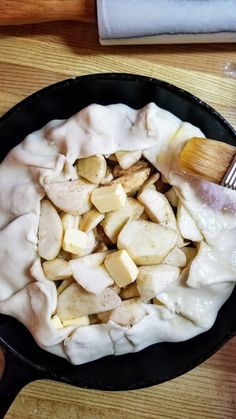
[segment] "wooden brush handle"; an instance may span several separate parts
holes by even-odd
[[[96,22],[96,13],[95,0],[0,0],[0,25],[10,25],[43,22],[57,20],[78,20],[84,22]]]

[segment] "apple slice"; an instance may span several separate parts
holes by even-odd
[[[72,273],[69,263],[61,258],[55,258],[55,259],[43,262],[42,265],[46,278],[53,281],[60,280],[69,279],[67,278],[71,277]]]
[[[138,200],[145,206],[145,210],[151,221],[162,224],[164,226],[171,228],[176,231],[177,231],[178,235],[178,239],[177,243],[178,247],[184,246],[184,242],[178,230],[176,219],[175,215],[171,206],[168,200],[165,195],[158,191],[149,187],[144,189],[142,193],[138,196]]]
[[[109,287],[111,289],[117,294],[119,295],[120,293],[120,289],[121,291],[120,287],[118,287],[115,283]]]
[[[190,214],[180,202],[177,209],[177,222],[178,228],[183,238],[196,242],[202,241],[203,239],[202,235],[195,221]]]
[[[172,208],[164,194],[157,191],[146,187],[138,197],[138,200],[145,206],[145,210],[151,221],[162,224],[164,226],[177,230],[176,218]]]
[[[74,216],[70,214],[63,212],[60,215],[60,216],[62,223],[63,229],[64,231],[69,228],[74,228],[78,229],[79,227],[80,220],[80,216]]]
[[[104,311],[111,310],[115,308],[121,304],[121,300],[119,296],[113,291],[109,288],[107,288],[101,293],[97,295],[95,294],[89,293],[85,290],[77,283],[73,283],[68,287],[58,296],[57,313],[62,322],[66,320],[70,320],[76,318],[87,315],[95,314]]]
[[[105,177],[103,179],[100,183],[102,184],[100,185],[104,185],[104,186],[110,183],[113,179],[113,174],[111,169],[108,165],[107,167]]]
[[[150,168],[150,164],[148,162],[144,161],[139,161],[133,165],[129,168],[127,169],[123,169],[118,165],[115,166],[113,170],[113,174],[115,178],[121,176],[130,174],[141,169],[148,168]]]
[[[187,263],[187,261],[185,253],[183,250],[184,249],[180,249],[177,247],[171,250],[171,251],[166,257],[163,261],[164,264],[166,264],[181,267],[185,267]]]
[[[59,295],[69,286],[73,283],[75,283],[75,280],[72,278],[68,278],[70,279],[66,279],[62,281],[62,282],[57,289],[57,294]]]
[[[115,153],[116,156],[120,166],[121,166],[122,169],[127,169],[129,168],[139,161],[142,155],[142,151],[136,150],[138,151],[120,151]]]
[[[186,265],[187,265],[192,262],[193,258],[194,259],[198,252],[196,248],[192,247],[184,247],[181,249],[184,253],[186,258]]]
[[[93,251],[96,245],[96,241],[95,236],[93,231],[92,231],[87,234],[88,239],[87,243],[87,247],[82,253],[81,251],[81,256],[83,256],[90,255]]]
[[[146,302],[150,301],[153,298],[159,293],[166,289],[169,286],[176,282],[180,274],[180,270],[178,267],[164,264],[148,266],[143,266],[139,267],[139,273],[138,277],[136,281],[137,285],[137,289],[143,301]]]
[[[120,231],[128,220],[131,218],[138,219],[144,211],[144,207],[134,198],[128,197],[126,203],[124,207],[116,211],[111,212],[106,214],[103,222],[101,223],[103,227],[106,234],[113,243],[117,243],[117,238]]]
[[[118,249],[125,249],[137,265],[150,265],[162,262],[167,255],[175,246],[178,238],[177,232],[172,229],[163,226],[155,223],[143,220],[130,220],[122,229],[118,237],[117,245]]]
[[[86,290],[91,293],[98,294],[102,292],[105,288],[111,286],[114,282],[103,264],[105,258],[109,252],[100,252],[102,253],[92,254],[88,256],[78,258],[70,261],[69,263],[72,271],[72,275],[77,282]]]
[[[107,165],[106,161],[103,155],[99,154],[100,155],[96,155],[86,158],[79,159],[77,165],[77,170],[80,176],[81,176],[92,183],[98,184],[104,179],[106,175]]]
[[[122,300],[130,299],[131,298],[135,297],[139,297],[139,293],[137,289],[136,283],[132,283],[127,286],[121,289],[120,292],[120,296]]]
[[[155,173],[148,177],[148,179],[144,182],[139,191],[137,197],[142,193],[145,188],[150,188],[154,190],[156,190],[155,184],[158,180],[160,178],[160,174],[159,172],[155,172]]]
[[[165,194],[166,197],[171,205],[176,208],[178,204],[178,196],[175,191],[174,187],[172,187],[172,188],[168,190]]]
[[[91,209],[92,205],[90,198],[92,191],[98,186],[85,180],[80,179],[75,181],[53,183],[44,185],[45,192],[54,205],[61,210],[72,215],[79,215],[83,214],[87,212]]]
[[[70,326],[75,326],[79,327],[88,326],[90,323],[89,316],[85,315],[87,316],[83,316],[76,318],[68,320],[64,320],[63,322],[63,326],[65,327]]]
[[[127,195],[132,196],[137,192],[146,180],[148,177],[150,173],[150,168],[148,167],[130,173],[126,175],[121,176],[115,179],[111,182],[111,185],[116,184],[120,184],[123,186],[124,190],[127,194]]]
[[[102,214],[94,208],[92,209],[81,217],[80,228],[83,232],[89,233],[90,232],[104,219],[105,215],[103,214]]]
[[[147,313],[145,309],[142,304],[142,300],[139,298],[131,298],[122,302],[121,305],[111,311],[107,312],[99,313],[98,316],[102,322],[107,322],[110,320],[122,326],[131,326],[137,323],[143,319]]]
[[[52,204],[47,200],[45,199],[41,201],[40,218],[39,217],[38,243],[38,252],[41,257],[47,260],[51,260],[56,258],[60,251],[62,242],[63,233],[63,229],[62,225],[61,220],[56,210]]]

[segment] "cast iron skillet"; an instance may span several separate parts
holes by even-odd
[[[39,348],[27,330],[18,322],[14,319],[6,316],[0,315],[0,343],[6,350],[5,356],[6,366],[0,386],[0,415],[3,416],[19,390],[28,382],[42,378],[47,378],[87,388],[107,390],[125,390],[146,387],[172,379],[190,370],[208,358],[236,333],[236,319],[235,310],[236,288],[222,308],[212,329],[190,340],[179,343],[163,343],[154,345],[138,353],[125,355],[117,357],[110,356],[81,366],[73,366],[66,361]],[[0,119],[0,157],[3,158],[11,148],[24,139],[27,134],[40,128],[52,119],[63,119],[69,117],[84,107],[94,102],[105,105],[120,102],[139,109],[151,101],[172,112],[183,120],[195,124],[201,128],[207,137],[225,141],[235,145],[236,135],[234,130],[217,112],[197,98],[186,92],[170,84],[154,79],[140,76],[125,74],[96,74],[66,80],[46,88],[34,94],[17,105]]]

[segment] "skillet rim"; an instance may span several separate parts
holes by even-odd
[[[181,97],[202,108],[213,117],[228,131],[230,135],[235,137],[236,141],[236,131],[223,116],[212,107],[202,100],[189,92],[168,82],[154,78],[140,75],[135,75],[127,73],[99,73],[69,78],[45,87],[27,97],[15,105],[0,118],[0,125],[4,125],[10,117],[14,117],[14,114],[21,110],[24,110],[25,105],[29,105],[33,101],[39,98],[50,90],[64,89],[68,85],[76,84],[84,81],[97,80],[111,80],[139,82],[140,83],[154,84]],[[177,377],[189,371],[210,357],[232,337],[236,332],[231,330],[227,332],[223,339],[215,345],[210,352],[208,351],[203,355],[188,363],[185,368],[178,371],[177,374],[166,376],[154,379],[146,378],[141,382],[137,383],[133,383],[124,387],[107,386],[103,387],[100,382],[92,387],[84,382],[76,382],[66,377],[58,375],[57,372],[48,372],[47,368],[39,366],[13,348],[5,341],[0,337],[1,344],[11,353],[29,366],[39,371],[44,371],[47,376],[54,379],[83,387],[92,388],[98,388],[104,390],[128,390],[142,388],[161,383]]]
[[[16,112],[22,108],[33,100],[38,98],[49,90],[54,90],[66,87],[68,85],[79,83],[84,81],[95,80],[113,80],[117,79],[120,81],[134,81],[146,83],[152,83],[162,87],[174,93],[187,99],[196,104],[204,109],[209,113],[216,119],[225,126],[225,127],[230,133],[232,135],[236,136],[236,129],[217,111],[211,106],[207,103],[198,97],[182,88],[163,80],[147,76],[140,75],[136,74],[126,73],[96,73],[92,74],[78,76],[74,76],[70,78],[51,84],[35,92],[25,98],[12,107],[5,113],[0,117],[0,124],[4,124],[8,118],[13,116],[15,112]]]

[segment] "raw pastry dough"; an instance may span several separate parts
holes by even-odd
[[[42,129],[29,135],[25,140],[11,151],[0,166],[0,312],[13,316],[23,323],[31,332],[39,346],[68,360],[74,364],[81,364],[111,354],[119,355],[124,353],[138,351],[151,344],[164,341],[176,342],[188,339],[210,328],[213,324],[219,309],[232,292],[236,276],[236,218],[235,213],[236,203],[235,194],[209,184],[191,179],[180,174],[177,163],[176,154],[184,142],[192,136],[203,136],[202,132],[191,124],[181,122],[176,116],[152,103],[139,110],[134,110],[123,104],[104,106],[93,104],[84,109],[66,121],[51,121]],[[99,154],[111,154],[118,151],[134,151],[143,149],[143,154],[157,169],[161,171],[177,193],[183,204],[195,220],[204,238],[197,256],[191,266],[188,279],[183,281],[183,277],[176,283],[168,287],[157,296],[166,306],[143,304],[147,314],[142,320],[130,328],[120,326],[110,320],[107,324],[98,324],[81,327],[72,326],[61,329],[54,329],[50,320],[56,309],[57,299],[55,283],[46,279],[37,254],[37,237],[40,203],[45,194],[44,185],[51,182],[77,179],[73,164],[79,158]]]

